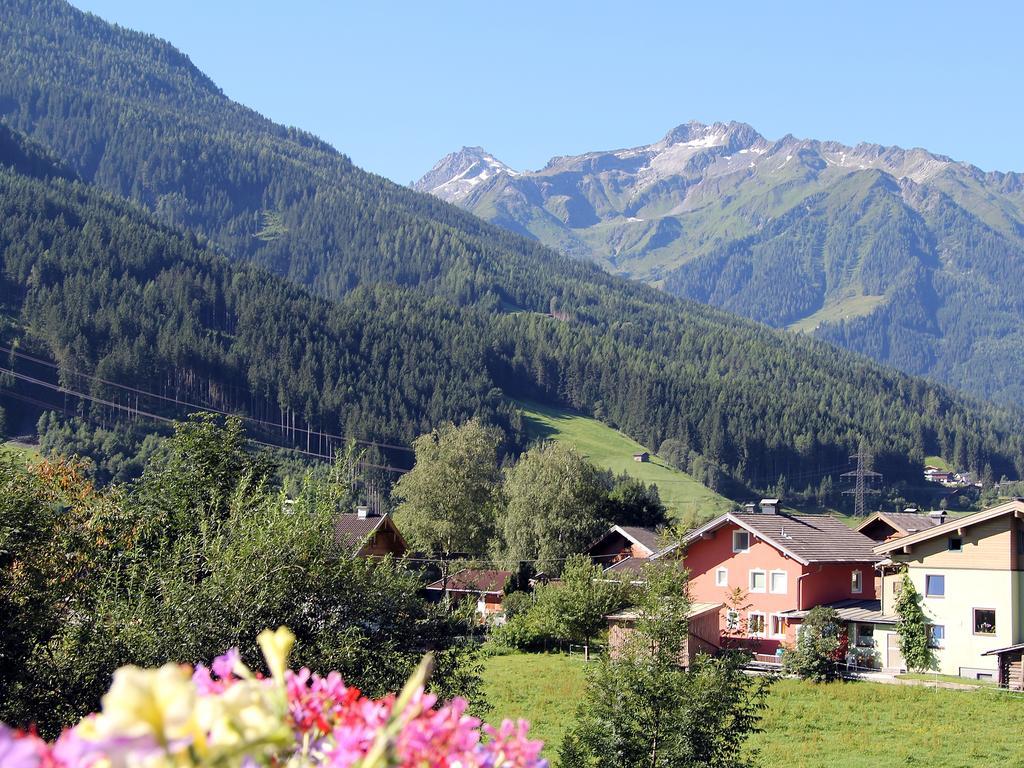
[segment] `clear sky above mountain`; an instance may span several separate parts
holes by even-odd
[[[770,140],[791,132],[802,137],[919,146],[994,170],[1023,170],[1020,30],[1024,27],[1024,6],[1017,3],[889,2],[730,4],[667,2],[375,2],[188,0],[74,0],[76,5],[122,25],[169,39],[233,97],[277,121],[305,128],[335,145],[360,165],[404,184],[418,177],[446,153],[465,145],[481,145],[514,168],[537,169],[552,155],[639,145],[657,140],[670,128],[687,120],[749,122]]]

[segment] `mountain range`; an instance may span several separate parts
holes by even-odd
[[[553,158],[539,171],[517,172],[477,146],[445,157],[413,187],[456,204],[492,222],[613,272],[652,284],[671,294],[711,304],[777,327],[808,332],[891,365],[1001,402],[1024,403],[1024,383],[1015,373],[1024,361],[1024,298],[1018,288],[1024,279],[1024,175],[990,172],[923,150],[865,144],[851,145],[786,137],[772,142],[744,123],[690,123],[673,128],[659,142],[634,148]]]
[[[0,19],[0,256],[0,341],[58,365],[61,380],[107,399],[111,381],[154,393],[180,391],[226,410],[242,409],[276,425],[296,447],[308,446],[312,429],[399,445],[443,422],[477,416],[506,428],[512,450],[523,447],[523,428],[513,397],[570,407],[614,425],[653,449],[668,444],[679,465],[713,485],[728,477],[754,488],[777,487],[781,475],[799,490],[819,481],[866,441],[890,477],[919,477],[919,463],[929,454],[948,456],[961,467],[1024,474],[1020,413],[972,400],[806,336],[789,334],[603,271],[437,199],[372,175],[311,134],[278,125],[228,98],[185,55],[163,40],[111,25],[60,0],[12,0]],[[485,159],[490,179],[511,175]]]

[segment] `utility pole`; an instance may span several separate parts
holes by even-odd
[[[863,443],[857,453],[850,456],[851,461],[856,460],[857,464],[856,469],[842,474],[842,478],[854,478],[854,488],[843,491],[844,495],[854,495],[854,516],[861,517],[866,515],[865,495],[879,493],[878,489],[867,487],[868,480],[873,481],[882,477],[880,473],[876,472],[871,469],[872,456]]]

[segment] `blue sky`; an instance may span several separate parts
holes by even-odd
[[[920,146],[990,169],[1024,171],[1024,142],[1021,138],[1024,6],[1010,3],[882,2],[788,2],[761,3],[619,2],[380,2],[183,0],[73,0],[75,5],[111,21],[170,40],[235,99],[278,121],[310,130],[350,156],[359,165],[404,184],[420,176],[443,155],[464,145],[480,145],[517,169],[539,169],[550,156],[650,143],[683,121],[745,120],[771,140],[790,132],[801,137]]]

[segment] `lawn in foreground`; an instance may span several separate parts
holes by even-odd
[[[764,768],[876,768],[917,765],[933,768],[966,768],[974,766],[1024,767],[1024,698],[989,689],[963,691],[908,685],[889,685],[865,682],[818,685],[795,680],[781,680],[773,688],[764,717],[764,732],[751,738],[750,747],[759,750]],[[498,723],[504,716],[531,720],[531,732],[546,743],[545,755],[554,759],[564,733],[571,726],[577,704],[585,688],[585,664],[581,658],[550,654],[518,654],[487,659],[484,685],[493,709],[488,719]]]
[[[620,432],[597,420],[568,410],[523,401],[517,403],[524,413],[529,433],[535,438],[549,438],[570,443],[593,463],[618,474],[624,472],[644,482],[657,484],[662,501],[676,520],[687,518],[703,521],[735,508],[735,504],[702,484],[689,475],[672,467],[652,452],[649,461],[641,463],[633,460],[633,453],[649,450]]]
[[[487,719],[494,724],[505,718],[529,720],[531,737],[545,741],[544,756],[554,759],[566,730],[574,720],[576,708],[585,688],[585,672],[586,664],[580,656],[537,653],[489,657],[485,662],[484,687],[489,702],[493,707]]]

